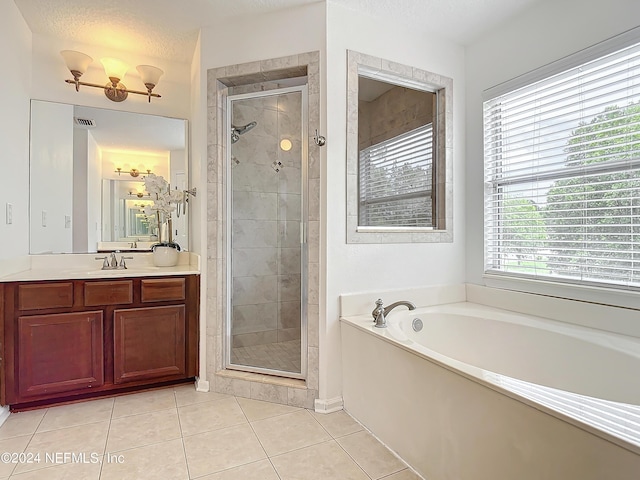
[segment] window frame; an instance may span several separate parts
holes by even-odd
[[[593,281],[586,281],[561,277],[537,277],[509,272],[497,271],[488,269],[487,236],[487,210],[485,206],[483,228],[485,243],[483,247],[483,281],[486,286],[497,288],[606,304],[637,308],[638,296],[640,287]],[[488,89],[483,92],[483,103],[507,93],[517,90],[602,57],[640,42],[640,28],[635,28],[597,44]],[[485,183],[484,201],[492,195],[491,187]],[[485,167],[488,159],[484,158]]]
[[[448,77],[414,67],[350,50],[347,50],[347,230],[347,243],[453,243],[453,142],[452,138],[453,120],[452,110],[453,88],[453,80]],[[436,146],[434,164],[435,173],[434,188],[438,201],[434,227],[359,226],[359,172],[358,119],[358,75],[418,90],[428,91],[436,94],[436,116],[435,134]]]

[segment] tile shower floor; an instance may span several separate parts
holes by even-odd
[[[266,344],[232,348],[231,357],[232,363],[238,365],[245,365],[287,372],[301,372],[301,344],[300,340],[289,340],[291,341],[277,342]]]
[[[190,479],[213,480],[305,480],[309,479],[354,480],[383,479],[390,480],[414,480],[419,478],[372,436],[344,412],[321,415],[308,410],[220,394],[196,392],[192,385],[177,387],[14,414],[0,427],[0,479],[23,480],[45,479],[50,480],[186,480]]]

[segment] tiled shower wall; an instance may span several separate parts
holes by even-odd
[[[279,95],[234,100],[232,106],[232,125],[243,126],[255,121],[258,125],[244,133],[231,147],[232,205],[232,347],[243,347],[295,340],[300,340],[301,292],[301,255],[300,234],[302,185],[301,104],[301,92],[293,92]],[[284,139],[291,141],[291,150],[281,150],[279,143]]]
[[[434,117],[436,97],[434,93],[415,90],[404,87],[396,86],[381,95],[374,100],[369,102],[362,100],[358,102],[358,138],[360,150],[397,136],[432,122]]]

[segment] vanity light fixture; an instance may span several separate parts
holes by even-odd
[[[152,195],[149,193],[128,191],[128,195],[133,197],[142,198],[146,196],[149,197]]]
[[[146,203],[141,202],[139,203],[134,203],[133,206],[134,207],[143,209],[148,206],[153,204],[148,202]]]
[[[141,172],[137,169],[133,169],[133,168],[129,171],[124,170],[120,167],[117,167],[114,173],[118,173],[119,176],[122,172],[128,173],[132,177],[139,177]],[[147,175],[152,173],[152,171],[148,169],[147,168],[146,173]],[[144,177],[145,176],[141,177],[144,178]]]
[[[115,102],[122,102],[127,98],[129,93],[144,95],[148,96],[148,101],[151,102],[151,97],[156,97],[160,99],[161,95],[152,92],[164,72],[160,69],[156,67],[148,65],[140,65],[136,67],[147,90],[147,92],[127,89],[121,82],[129,67],[123,62],[114,58],[105,58],[101,59],[106,74],[110,81],[105,85],[83,82],[79,80],[93,60],[91,57],[80,52],[69,50],[64,50],[60,52],[63,57],[68,68],[73,76],[73,80],[69,79],[65,80],[65,83],[74,84],[78,93],[80,85],[100,88],[104,89],[105,95],[111,100]]]

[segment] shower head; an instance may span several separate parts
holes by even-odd
[[[254,128],[257,124],[257,121],[253,121],[243,126],[238,126],[232,125],[231,134],[231,143],[235,143],[239,140],[239,136]]]
[[[244,126],[239,127],[235,126],[232,126],[232,130],[233,130],[239,135],[241,135],[252,129],[257,125],[257,121],[253,121]]]

